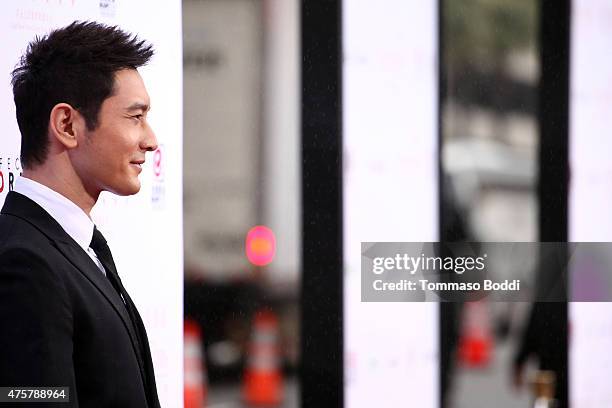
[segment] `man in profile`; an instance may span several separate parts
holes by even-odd
[[[152,46],[119,29],[92,22],[75,22],[32,42],[11,75],[17,120],[21,134],[21,160],[24,170],[13,191],[8,193],[0,217],[0,387],[69,387],[70,407],[159,407],[154,374],[146,331],[137,309],[122,284],[107,243],[90,218],[90,213],[102,190],[121,195],[135,195],[140,189],[139,175],[147,152],[157,149],[157,140],[147,121],[150,104],[149,96],[137,68],[147,63],[153,54]],[[36,402],[33,406],[42,407],[47,403]]]

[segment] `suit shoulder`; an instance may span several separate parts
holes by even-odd
[[[38,311],[43,314],[43,309],[56,310],[58,306],[63,310],[69,310],[68,293],[59,268],[53,266],[46,258],[44,253],[25,247],[10,246],[0,251],[0,309],[13,309],[25,304],[32,303],[39,305]]]
[[[2,233],[0,236],[0,259],[4,252],[14,249],[29,249],[33,251],[38,252],[46,246],[52,245],[48,237],[29,222],[16,216],[9,214],[0,214],[0,230]]]

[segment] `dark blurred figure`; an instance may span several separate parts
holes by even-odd
[[[532,357],[537,359],[539,370],[549,370],[555,372],[555,397],[559,403],[558,408],[565,408],[564,401],[568,400],[567,380],[568,362],[568,338],[566,329],[568,320],[567,305],[567,269],[568,249],[566,243],[559,243],[547,247],[540,253],[539,270],[537,277],[537,294],[536,299],[542,300],[533,304],[528,323],[522,337],[514,359],[513,374],[513,379],[515,387],[522,387],[524,383],[524,369],[527,362]]]

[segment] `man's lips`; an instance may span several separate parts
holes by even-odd
[[[139,169],[140,170],[142,170],[142,164],[144,164],[144,160],[140,161],[134,161],[130,162],[131,165]]]

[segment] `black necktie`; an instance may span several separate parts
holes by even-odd
[[[90,245],[90,246],[95,252],[99,260],[102,264],[105,270],[107,277],[117,292],[121,295],[123,295],[119,279],[116,271],[116,267],[109,247],[102,233],[95,227],[94,228],[93,236]]]

